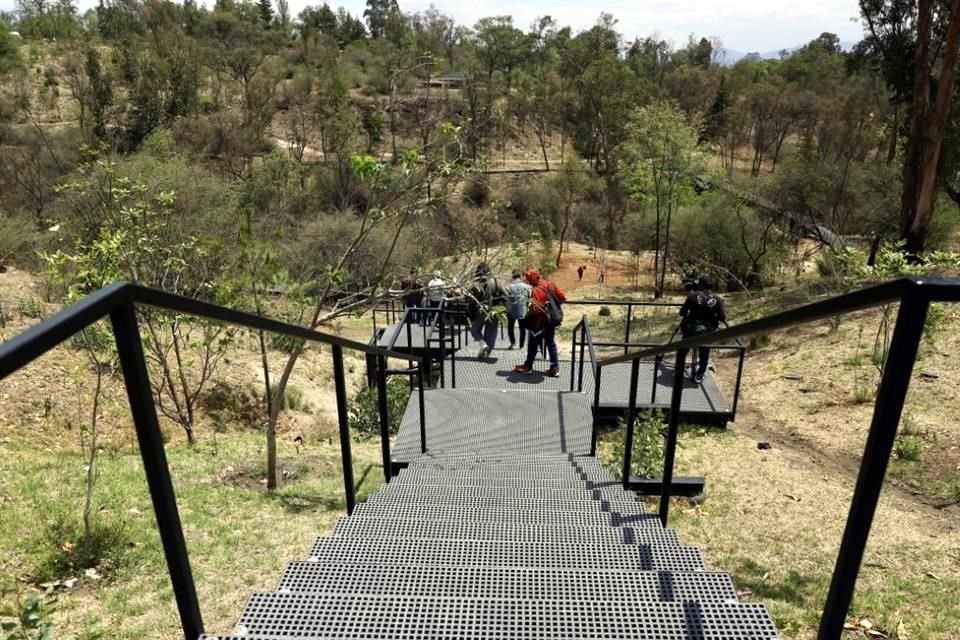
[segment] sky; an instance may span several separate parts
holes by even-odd
[[[626,41],[655,33],[678,46],[683,46],[689,34],[720,38],[726,48],[743,52],[768,52],[806,43],[826,31],[837,34],[841,41],[858,41],[862,36],[857,0],[606,0],[599,2],[583,0],[398,0],[401,9],[406,12],[422,11],[433,4],[443,12],[452,16],[461,24],[472,26],[481,16],[512,15],[517,26],[525,30],[537,16],[550,15],[562,25],[571,25],[576,31],[592,26],[601,12],[612,13],[618,20],[618,26]],[[362,15],[366,0],[327,0],[331,6],[341,5],[355,15]],[[293,16],[308,4],[322,4],[322,0],[289,0]],[[96,4],[96,0],[77,0],[82,12]],[[12,10],[16,0],[0,0],[0,10]]]

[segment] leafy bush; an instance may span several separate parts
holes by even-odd
[[[16,263],[22,266],[31,262],[35,248],[37,236],[32,223],[24,217],[10,215],[0,212],[0,272],[2,272],[8,263]]]
[[[41,319],[44,314],[43,306],[39,299],[32,297],[23,298],[18,301],[18,312],[24,317],[34,319]]]
[[[663,434],[666,428],[666,424],[660,411],[639,411],[634,430],[633,456],[631,462],[631,474],[640,477],[656,477],[662,472],[664,453],[664,441]],[[621,440],[614,448],[614,456],[618,461],[618,471],[622,474],[622,462],[624,454],[624,447]],[[625,433],[626,429],[626,418],[621,418],[619,422],[619,430]]]
[[[377,387],[363,388],[353,399],[349,409],[349,423],[351,430],[363,437],[373,437],[379,435],[380,430]],[[405,379],[393,377],[387,380],[387,401],[390,433],[396,433],[399,428],[409,397],[409,390]]]
[[[463,191],[463,201],[476,207],[483,207],[490,203],[491,190],[488,179],[485,175],[477,174],[476,175],[468,176]]]
[[[302,389],[292,384],[287,384],[282,401],[282,410],[289,410],[300,411],[309,413],[311,409],[310,403],[306,400],[305,395]],[[274,386],[271,386],[271,394],[275,394],[276,390]]]
[[[94,568],[103,576],[108,577],[114,574],[122,567],[125,553],[129,547],[129,540],[124,526],[119,523],[106,524],[96,521],[91,528],[89,535],[85,535],[82,523],[62,513],[55,513],[52,520],[48,523],[44,534],[45,548],[44,553],[37,569],[37,575],[40,581],[46,582],[77,575],[87,569]]]
[[[18,597],[15,604],[11,604],[0,607],[0,640],[50,640],[52,632],[52,625],[49,620],[53,607],[54,600],[51,588],[44,593],[32,593],[23,600]]]
[[[923,441],[920,437],[912,435],[902,435],[897,438],[895,446],[895,454],[898,459],[906,461],[918,461],[922,456]]]
[[[598,315],[602,317],[610,317],[612,314],[611,310],[609,306],[601,306]]]

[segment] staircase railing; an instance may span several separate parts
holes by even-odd
[[[274,333],[331,346],[337,404],[345,497],[348,513],[355,508],[355,498],[343,357],[344,348],[375,356],[380,364],[376,374],[380,394],[379,407],[385,480],[389,482],[391,472],[386,395],[386,357],[396,357],[418,362],[422,393],[424,378],[422,357],[392,351],[255,315],[121,281],[101,289],[6,342],[0,346],[0,381],[100,319],[109,316],[152,502],[185,638],[195,640],[205,632],[150,383],[136,315],[136,305],[155,307],[221,322]],[[425,450],[425,419],[421,397],[420,425],[421,448]]]
[[[680,372],[690,349],[821,320],[892,303],[900,303],[893,335],[877,392],[872,419],[829,591],[819,626],[818,640],[840,640],[850,605],[898,428],[929,306],[933,302],[960,302],[960,280],[930,280],[903,278],[771,315],[767,317],[707,334],[606,359],[597,363],[598,381],[604,367],[630,361],[635,371],[641,359],[675,353],[675,372]],[[659,511],[661,521],[667,525],[684,377],[675,374],[672,389]],[[636,398],[631,395],[627,434],[631,434],[636,417]]]

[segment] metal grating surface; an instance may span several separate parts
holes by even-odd
[[[567,453],[584,454],[589,453],[593,417],[588,398],[582,394],[545,392],[541,393],[489,390],[436,389],[425,392],[425,407],[427,448],[432,453],[494,455],[507,450],[517,454]],[[393,460],[406,461],[420,455],[419,398],[414,394],[407,405],[393,449]]]
[[[726,573],[708,572],[654,572],[610,570],[598,572],[587,572],[563,569],[546,569],[482,567],[372,566],[331,565],[314,562],[294,562],[287,566],[277,587],[276,592],[313,593],[344,593],[426,597],[519,599],[524,600],[565,600],[588,599],[633,602],[639,599],[662,601],[683,601],[694,599],[703,602],[723,603],[737,600],[736,592],[730,577]]]
[[[590,490],[573,488],[559,488],[532,486],[524,487],[452,486],[427,486],[412,484],[408,482],[392,482],[376,494],[384,499],[394,498],[398,500],[417,499],[451,499],[470,503],[475,500],[497,499],[502,500],[558,500],[578,502],[588,501],[592,502],[603,501],[614,503],[637,503],[636,496],[619,488],[607,488]]]
[[[530,374],[517,374],[512,371],[516,365],[522,363],[525,356],[518,351],[495,350],[492,355],[483,360],[458,355],[456,365],[457,389],[498,389],[552,391],[569,391],[571,361],[560,361],[561,377],[548,379],[541,373],[548,365],[539,360],[534,365],[537,372]],[[708,371],[702,386],[685,380],[681,406],[681,413],[730,413],[730,406],[719,387],[712,372]],[[639,408],[669,408],[673,379],[673,363],[663,363],[656,373],[657,382],[656,401],[651,403],[654,374],[654,361],[640,361],[637,401]],[[630,363],[620,363],[603,368],[600,404],[605,408],[626,408],[628,404],[630,373]],[[584,393],[588,395],[592,404],[594,389],[594,379],[589,361],[584,366]],[[445,372],[449,381],[452,366],[449,359],[445,362]]]
[[[546,524],[539,526],[506,522],[488,523],[460,520],[443,521],[433,520],[414,521],[353,516],[339,520],[332,534],[338,537],[351,536],[373,537],[454,539],[471,540],[499,540],[508,542],[562,544],[569,540],[580,544],[603,545],[649,543],[654,542],[679,543],[675,530],[654,526],[590,527],[565,526],[556,524]]]
[[[396,504],[402,507],[417,505],[435,505],[458,509],[499,509],[505,513],[514,511],[581,512],[589,513],[614,511],[623,514],[642,514],[646,511],[641,503],[633,502],[613,502],[602,500],[595,501],[583,500],[579,501],[559,499],[522,499],[476,498],[466,501],[448,498],[410,496],[401,501],[395,501],[389,497],[376,494],[367,500],[368,505]]]
[[[568,541],[560,545],[548,545],[541,543],[512,543],[506,546],[499,541],[479,540],[425,540],[390,538],[363,539],[345,538],[319,538],[314,544],[307,559],[325,562],[348,562],[352,564],[376,564],[452,566],[511,566],[577,568],[587,570],[615,567],[632,570],[704,571],[703,559],[697,548],[665,543],[607,546],[600,547]]]
[[[591,599],[550,601],[492,600],[325,594],[271,594],[252,595],[238,624],[247,634],[264,637],[371,638],[409,639],[418,638],[528,639],[598,639],[623,638],[669,640],[757,640],[778,638],[763,604],[712,604],[693,602],[660,602],[638,601],[622,603],[612,612],[615,602]]]
[[[497,509],[470,507],[466,506],[458,508],[454,505],[431,505],[417,504],[399,505],[390,503],[376,504],[363,503],[357,506],[353,515],[378,516],[395,519],[435,520],[440,519],[470,519],[481,522],[557,523],[567,526],[618,526],[626,524],[648,523],[658,519],[655,514],[627,514],[614,511],[563,511],[551,512],[543,510],[514,510],[504,511]]]

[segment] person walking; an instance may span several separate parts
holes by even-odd
[[[577,270],[578,276],[578,281],[582,281],[584,272],[586,271],[586,266],[584,265],[580,265]]]
[[[684,338],[692,337],[715,331],[719,328],[719,322],[726,322],[725,310],[722,298],[711,290],[714,286],[712,278],[707,275],[702,275],[698,280],[698,289],[690,291],[678,314],[682,317],[681,324],[681,331]],[[708,367],[709,357],[709,347],[699,347],[698,352],[698,363],[692,374],[692,378],[698,385],[702,382]]]
[[[442,305],[445,298],[445,292],[446,284],[440,271],[435,271],[432,278],[427,285],[427,298],[428,306],[434,309],[439,309]],[[427,324],[431,324],[438,311],[431,311],[426,321]]]
[[[559,362],[555,335],[556,329],[562,322],[562,305],[566,300],[566,294],[560,287],[540,277],[540,273],[535,269],[529,269],[525,275],[527,283],[531,285],[531,301],[527,322],[530,333],[527,348],[527,355],[524,363],[515,367],[514,372],[527,374],[533,372],[533,363],[541,345],[545,345],[549,354],[550,366],[543,374],[548,377],[559,377]]]
[[[531,286],[524,281],[522,271],[514,270],[512,274],[512,283],[506,288],[507,300],[507,306],[509,349],[513,349],[517,344],[515,329],[519,326],[519,349],[523,349],[525,344],[527,328],[526,318],[529,310],[531,294]]]
[[[423,294],[421,282],[418,280],[416,269],[411,269],[408,275],[401,280],[401,286],[403,293],[405,309],[415,309],[421,307],[423,300]],[[418,311],[409,311],[411,321],[422,323],[424,319]]]
[[[475,275],[473,284],[469,291],[469,298],[468,315],[471,321],[471,336],[482,345],[477,354],[478,359],[485,359],[494,348],[500,327],[500,319],[496,312],[496,307],[504,307],[507,303],[507,294],[499,282],[491,273],[489,267],[486,263],[480,263],[475,270]]]

